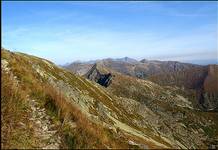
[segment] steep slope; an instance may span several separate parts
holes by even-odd
[[[76,75],[64,69],[58,67],[46,60],[21,53],[16,53],[2,50],[2,81],[7,78],[12,84],[8,85],[8,82],[3,82],[2,90],[4,93],[0,100],[4,103],[2,115],[2,133],[5,138],[1,142],[3,148],[16,148],[19,142],[19,148],[49,148],[47,147],[60,148],[203,148],[214,147],[217,143],[217,113],[204,113],[193,108],[192,103],[179,93],[185,92],[175,87],[163,87],[151,82],[123,75],[120,73],[103,67],[97,64],[89,73],[94,81]],[[95,82],[95,76],[112,73],[112,81],[108,87],[101,86]],[[3,118],[10,118],[10,111],[5,111],[13,104],[17,108],[18,116],[12,120]],[[26,137],[17,138],[24,134]],[[15,84],[20,88],[13,88]],[[27,144],[25,140],[30,137]],[[22,93],[23,97],[16,93]],[[11,92],[16,94],[10,94],[9,87]],[[9,104],[7,100],[12,100]],[[22,104],[20,108],[17,104]],[[45,118],[45,123],[41,118]],[[46,136],[43,138],[39,135]],[[21,116],[24,116],[23,121]]]

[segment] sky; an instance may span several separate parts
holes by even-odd
[[[114,58],[129,57],[139,59],[178,60],[176,61],[193,62],[218,63],[218,2],[135,2],[131,1],[127,2],[66,2],[20,2],[12,1],[10,2],[2,1],[2,47],[14,51],[22,52],[45,58],[50,60],[57,64],[61,65],[78,60],[85,61],[106,58]]]

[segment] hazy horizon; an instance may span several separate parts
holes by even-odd
[[[149,61],[176,61],[184,63],[189,63],[201,65],[217,64],[218,64],[218,60],[216,59],[200,60],[184,60],[186,61],[182,60],[168,59],[161,59],[157,58],[151,59],[153,58],[149,59],[145,58],[139,59],[137,59],[129,57],[127,58],[133,59],[137,61],[141,61],[141,60],[145,59]],[[71,64],[72,63],[86,63],[98,61],[108,59],[112,59],[116,60],[117,59],[122,59],[126,57],[112,58],[108,57],[108,58],[97,59],[83,60],[76,60],[69,62],[68,62],[64,64],[59,64],[57,65],[62,65],[62,66]]]
[[[139,60],[143,59],[154,60],[166,60],[202,64],[218,63],[217,59],[218,55],[218,29],[217,24],[218,10],[217,6],[218,2],[18,2],[2,2],[2,46],[7,49],[14,51],[18,51],[47,59],[57,64],[62,65],[78,60],[83,61],[110,58],[120,58],[127,57]]]

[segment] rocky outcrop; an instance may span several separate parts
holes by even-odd
[[[100,72],[97,67],[97,64],[94,64],[92,68],[86,73],[85,77],[89,79],[90,80],[94,81],[99,84],[105,87],[107,87],[111,84],[112,80],[112,74],[110,73],[104,74],[100,73]]]

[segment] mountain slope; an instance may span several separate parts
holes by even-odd
[[[120,72],[121,74],[139,78],[139,79],[143,79],[152,81],[161,85],[170,86],[177,86],[186,89],[186,91],[195,90],[196,94],[195,95],[196,99],[193,102],[197,107],[207,111],[209,110],[218,111],[218,92],[217,87],[218,83],[215,79],[214,82],[210,82],[210,86],[214,87],[213,90],[210,88],[206,90],[205,89],[206,79],[210,71],[211,65],[207,66],[195,65],[193,64],[183,63],[172,61],[149,61],[144,59],[139,62],[132,63],[123,61],[119,61],[111,59],[104,59],[95,63],[102,68],[106,68],[112,71]],[[66,68],[74,72],[79,72],[80,68],[78,67],[76,68],[72,65]],[[86,72],[84,71],[82,75],[86,74],[90,70],[93,65],[87,64],[82,64],[86,66]],[[207,95],[212,95],[209,99]],[[218,66],[214,64],[215,68]],[[81,68],[84,68],[81,66],[80,64]]]
[[[59,147],[66,148],[103,148],[112,147],[116,148],[127,147],[135,147],[128,144],[126,137],[122,137],[117,138],[109,128],[105,128],[99,120],[92,122],[89,117],[93,117],[89,111],[96,99],[100,101],[99,96],[105,96],[104,92],[97,93],[92,89],[96,88],[87,81],[68,72],[67,71],[57,67],[52,63],[46,60],[20,53],[15,53],[3,50],[2,51],[2,56],[1,60],[2,64],[2,79],[3,81],[10,76],[9,80],[13,86],[16,82],[19,86],[19,90],[11,89],[16,94],[23,92],[23,97],[21,98],[14,97],[14,95],[6,94],[10,91],[8,82],[3,82],[2,89],[3,94],[1,100],[5,105],[2,114],[2,136],[4,137],[2,142],[2,148],[46,148],[51,147],[55,148]],[[5,110],[12,105],[11,103],[19,105],[20,103],[26,110],[21,110],[24,108],[17,108],[25,114],[25,120],[19,119],[22,115],[20,114],[18,118],[13,118],[18,121],[13,120],[5,121],[5,117],[11,113]],[[61,143],[55,141],[54,137],[48,135],[54,132],[59,135]],[[51,121],[52,124],[49,123],[41,126],[41,117],[48,118],[43,121]],[[31,137],[31,141],[25,141],[21,135],[26,135],[27,137]],[[40,113],[38,117],[33,114],[32,110],[36,112]],[[39,134],[48,133],[44,139]],[[28,105],[34,101],[38,106],[30,105]],[[9,129],[13,123],[14,129]],[[46,132],[47,127],[51,133]],[[52,140],[55,145],[50,145]],[[9,99],[13,100],[13,102],[9,103]],[[42,115],[46,112],[46,116]],[[30,131],[27,134],[26,131]],[[12,132],[15,134],[10,134]],[[15,114],[19,111],[16,111]]]
[[[102,67],[102,65],[97,65],[89,72],[90,80],[72,73],[62,68],[56,66],[48,60],[20,53],[16,53],[1,49],[2,55],[1,61],[2,65],[2,81],[4,81],[1,89],[4,94],[0,99],[4,104],[2,114],[2,131],[4,139],[1,143],[3,148],[46,148],[50,147],[55,148],[205,148],[216,145],[217,139],[217,114],[210,112],[206,113],[195,109],[187,98],[181,95],[180,89],[173,87],[161,86],[152,82],[139,79],[124,75],[118,72]],[[112,73],[112,81],[108,87],[101,86],[94,80],[102,79],[95,76]],[[13,103],[16,111],[11,115],[18,114],[13,120],[8,119],[12,112],[6,110],[12,106]],[[26,137],[17,138],[21,135],[26,135]],[[25,139],[29,138],[28,143]],[[25,117],[22,120],[21,116]]]

